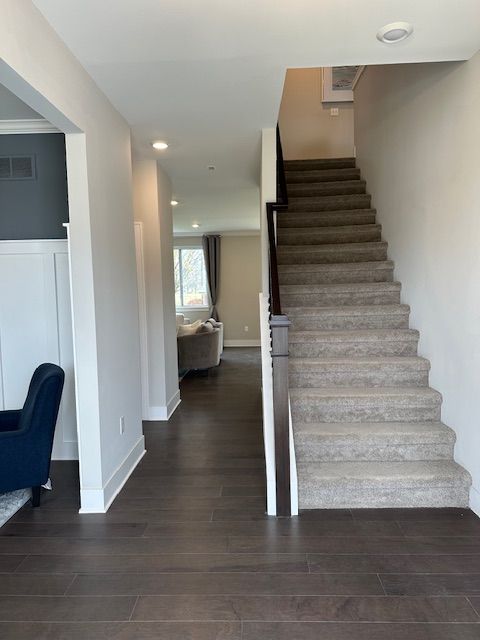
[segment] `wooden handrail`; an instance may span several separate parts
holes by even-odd
[[[269,250],[270,312],[270,326],[272,345],[273,403],[276,477],[276,510],[277,516],[289,517],[291,513],[290,453],[290,433],[288,382],[288,330],[291,323],[286,315],[282,313],[278,272],[276,231],[275,226],[275,214],[288,209],[288,198],[280,133],[277,124],[277,186],[276,201],[267,203],[266,209]]]

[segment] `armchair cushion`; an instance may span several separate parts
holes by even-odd
[[[18,430],[21,413],[21,410],[8,410],[6,411],[0,411],[0,432],[8,432]]]

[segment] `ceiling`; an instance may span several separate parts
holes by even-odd
[[[174,195],[180,203],[174,210],[174,227],[177,232],[189,232],[193,221],[200,223],[200,231],[254,230],[259,228],[259,206],[260,134],[262,127],[272,127],[276,122],[286,68],[468,59],[480,48],[480,2],[476,0],[437,1],[432,0],[241,0],[71,0],[33,0],[35,4],[132,127],[134,145],[138,151],[160,158],[162,166],[172,179]],[[375,35],[380,26],[399,20],[413,23],[415,31],[411,38],[394,46],[377,42]],[[155,153],[149,144],[156,139],[168,140],[169,150]],[[208,165],[215,165],[215,171],[208,171]]]

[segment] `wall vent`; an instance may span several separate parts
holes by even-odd
[[[0,180],[33,180],[36,178],[35,169],[35,155],[29,156],[0,156]]]

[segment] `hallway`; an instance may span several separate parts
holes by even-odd
[[[182,403],[168,424],[146,424],[147,454],[107,514],[79,516],[75,467],[70,463],[55,463],[52,474],[55,491],[44,496],[40,509],[23,508],[0,532],[0,637],[10,640],[330,640],[478,640],[480,636],[480,521],[472,512],[457,510],[348,510],[305,512],[302,517],[277,521],[264,516],[264,468],[261,426],[260,355],[258,349],[226,349],[221,366],[208,377],[188,377],[181,382]]]

